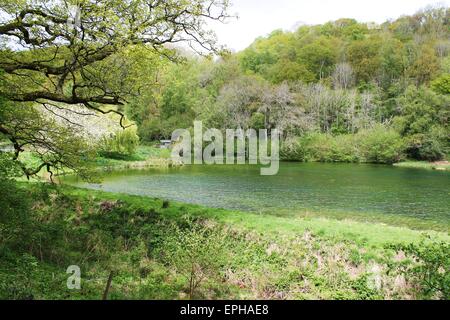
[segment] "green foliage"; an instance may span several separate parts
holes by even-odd
[[[182,61],[181,57],[165,44],[183,41],[211,52],[216,50],[216,40],[210,33],[203,29],[205,20],[223,21],[227,15],[228,1],[191,0],[158,2],[157,6],[149,5],[148,1],[135,0],[127,6],[116,0],[98,0],[94,6],[88,1],[69,1],[57,0],[46,4],[41,0],[3,1],[0,7],[0,15],[4,18],[0,23],[0,34],[3,40],[0,46],[0,95],[13,104],[12,119],[6,119],[0,114],[1,132],[14,144],[18,153],[31,149],[42,160],[36,168],[22,168],[27,177],[37,175],[45,168],[52,177],[52,170],[70,169],[87,178],[85,163],[92,159],[93,150],[87,150],[93,136],[85,137],[81,132],[86,127],[84,120],[90,117],[108,114],[118,114],[122,125],[124,118],[121,106],[127,103],[136,106],[144,99],[135,98],[143,92],[148,92],[146,99],[157,91],[160,73],[168,60]],[[185,98],[177,95],[184,88],[175,88],[163,97],[163,102],[174,108],[180,107],[183,111]],[[130,139],[126,136],[127,144],[123,149],[121,142],[107,141],[106,151],[121,154],[131,151]],[[83,17],[72,27],[68,26],[71,4],[81,11]],[[140,109],[128,112],[134,117],[138,118],[147,112]],[[8,44],[16,39],[18,46],[12,50]],[[175,15],[179,21],[173,21]]]
[[[450,143],[448,135],[448,130],[446,130],[442,127],[437,126],[433,126],[428,132],[424,133],[415,134],[407,137],[406,140],[408,152],[413,158],[421,160],[434,161],[440,160],[444,159],[450,150]]]
[[[340,43],[336,40],[325,37],[321,37],[316,39],[310,43],[302,47],[297,53],[297,58],[301,65],[304,65],[309,72],[314,75],[314,80],[316,81],[330,76],[337,58],[336,46]]]
[[[377,76],[381,66],[380,49],[382,43],[380,38],[376,37],[372,37],[370,38],[356,41],[350,44],[348,51],[348,58],[355,71],[356,77],[358,82],[364,82],[368,83]]]
[[[266,37],[257,38],[251,46],[236,54],[225,55],[216,61],[208,59],[187,59],[187,63],[179,65],[166,65],[161,76],[160,89],[144,95],[141,103],[132,104],[139,112],[130,111],[138,125],[138,132],[143,142],[169,138],[174,129],[191,127],[194,120],[202,120],[206,126],[220,129],[241,127],[260,129],[277,127],[283,131],[283,158],[293,160],[391,163],[402,158],[406,144],[406,156],[413,159],[435,160],[444,158],[449,143],[444,137],[447,127],[450,102],[445,88],[448,72],[448,31],[445,27],[446,8],[435,8],[377,26],[360,23],[351,19],[343,19],[316,26],[303,26],[293,32],[277,30]],[[366,130],[393,123],[391,127],[399,133]],[[292,137],[305,136],[304,146],[300,148]],[[420,44],[413,38],[417,33],[421,38]],[[371,131],[365,137],[362,131]]]
[[[384,88],[388,89],[394,82],[402,77],[404,71],[407,64],[406,58],[404,54],[404,44],[397,39],[390,39],[385,41],[380,53],[381,57],[381,66],[380,85]]]
[[[439,242],[424,240],[418,244],[396,245],[391,246],[393,249],[406,255],[407,259],[390,267],[395,270],[398,269],[400,273],[404,275],[406,279],[414,284],[419,292],[419,297],[426,299],[441,299],[448,300],[450,296],[450,246],[447,242]]]
[[[418,49],[414,58],[408,70],[408,75],[415,79],[417,85],[427,84],[435,77],[438,72],[440,68],[439,61],[434,49],[429,45],[425,45]]]
[[[280,149],[280,158],[285,161],[305,161],[305,152],[300,143],[300,139],[296,137],[292,138],[289,138],[282,141]]]
[[[30,239],[30,231],[32,224],[29,215],[31,210],[30,206],[31,200],[27,194],[22,190],[17,188],[15,183],[12,178],[21,174],[20,169],[15,169],[15,163],[6,155],[0,153],[0,202],[2,209],[0,213],[0,252],[4,252],[7,248],[13,248],[17,249],[26,246]]]
[[[116,157],[127,156],[134,154],[138,146],[139,142],[139,138],[136,133],[136,130],[132,128],[128,128],[126,129],[117,131],[109,137],[103,137],[101,141],[99,146],[101,155],[112,158]]]
[[[442,75],[433,81],[431,85],[434,91],[441,94],[448,95],[450,94],[450,74],[448,73]]]
[[[283,143],[281,150],[281,157],[286,160],[307,161],[334,162],[359,162],[382,163],[395,163],[403,158],[404,143],[400,135],[391,129],[381,126],[377,126],[369,130],[363,130],[354,135],[343,135],[333,136],[329,134],[314,133],[306,135],[296,139],[291,139]]]
[[[164,243],[160,250],[161,259],[169,266],[173,267],[176,271],[184,276],[186,283],[186,287],[189,299],[195,298],[198,294],[198,290],[203,284],[205,280],[210,280],[220,281],[223,271],[223,267],[227,261],[226,251],[224,246],[226,234],[215,228],[209,228],[201,224],[201,221],[191,221],[188,218],[181,228],[175,225],[169,235],[164,239]]]
[[[296,63],[292,61],[286,60],[279,60],[277,63],[267,68],[267,77],[270,82],[277,84],[284,82],[282,81],[287,81],[291,82],[300,81],[307,83],[315,82],[315,76],[313,72],[309,71],[305,65]]]
[[[161,76],[161,86],[150,93],[146,93],[139,97],[128,108],[128,114],[138,124],[138,134],[142,141],[149,142],[161,139],[169,139],[173,131],[177,129],[191,127],[197,114],[201,112],[206,112],[208,104],[212,95],[216,94],[215,88],[223,75],[219,75],[213,68],[221,68],[221,66],[211,66],[207,60],[202,63],[192,60],[185,63],[168,65],[162,70],[165,72]],[[210,72],[217,76],[217,78],[210,79]],[[233,71],[221,69],[224,73]],[[209,84],[206,88],[205,82]]]
[[[439,160],[443,158],[448,151],[449,146],[448,135],[448,124],[447,124],[450,108],[450,101],[447,96],[439,95],[429,89],[423,87],[418,89],[411,87],[407,89],[404,97],[398,98],[401,105],[401,115],[394,118],[394,126],[398,129],[400,133],[406,137],[408,155],[412,158],[422,160]]]
[[[138,135],[141,141],[147,143],[160,140],[165,137],[169,134],[168,130],[166,131],[167,126],[164,126],[161,120],[155,117],[151,118],[145,119],[139,124],[138,129]]]
[[[265,115],[259,112],[256,112],[252,114],[250,121],[249,127],[256,130],[263,129],[265,128]]]
[[[369,273],[365,273],[360,276],[355,280],[353,284],[353,288],[357,291],[358,297],[358,299],[363,300],[378,300],[383,299],[383,297],[378,290],[372,287],[374,286],[369,285],[371,279],[370,279],[372,275]]]
[[[360,132],[357,136],[359,140],[362,157],[366,162],[379,163],[389,163],[389,164],[400,161],[403,157],[404,143],[402,139],[398,133],[392,130],[387,129],[383,126],[379,126],[370,130]]]
[[[13,157],[11,153],[5,152],[0,152],[0,180],[3,181],[10,180],[11,178],[18,177],[23,173],[18,165],[18,163],[12,160]]]
[[[82,177],[89,180],[92,176],[92,165],[95,154],[94,146],[87,141],[77,126],[68,125],[67,123],[58,121],[58,117],[51,117],[41,111],[35,105],[20,106],[11,102],[7,102],[0,107],[0,126],[2,130],[7,138],[10,145],[16,145],[19,149],[19,153],[15,154],[18,150],[15,147],[15,153],[9,155],[11,160],[15,162],[16,166],[21,168],[23,174],[27,176],[32,176],[42,172],[40,170],[46,170],[52,175],[52,171],[59,171],[70,170],[74,171]],[[26,150],[28,154],[22,152]]]
[[[331,135],[327,134],[316,133],[312,133],[300,138],[301,140],[300,145],[304,148],[305,152],[305,160],[308,161],[332,162],[335,160],[334,155],[335,156],[333,139]]]

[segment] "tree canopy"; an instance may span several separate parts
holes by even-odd
[[[2,43],[0,54],[0,70],[2,70],[0,94],[10,106],[17,119],[37,108],[50,110],[54,115],[61,117],[60,109],[72,111],[71,105],[82,106],[88,111],[103,114],[118,114],[121,127],[126,127],[122,105],[154,84],[155,70],[165,58],[175,59],[175,51],[169,45],[185,42],[193,49],[204,52],[216,52],[220,49],[216,44],[214,35],[205,28],[206,20],[211,19],[221,21],[228,17],[226,12],[228,0],[141,0],[133,1],[111,0],[59,0],[55,1],[33,0],[7,0],[0,3],[0,36]],[[0,130],[14,145],[17,159],[24,146],[41,148],[40,140],[31,135],[26,139],[13,128],[11,122],[5,117],[0,120]],[[69,164],[62,158],[51,162],[41,158],[42,162],[35,168],[25,172],[33,173],[43,166],[53,166],[59,161],[63,164]],[[63,152],[53,139],[48,139],[46,149],[55,154]],[[24,118],[25,126],[32,129],[34,124],[27,124],[28,118]],[[69,154],[68,150],[64,150],[64,154]]]
[[[189,127],[193,119],[201,119],[211,127],[220,128],[277,127],[283,130],[286,143],[304,135],[325,134],[324,141],[330,136],[353,135],[370,130],[382,140],[380,125],[400,140],[392,144],[398,147],[399,155],[406,149],[406,157],[425,160],[443,159],[448,151],[448,118],[450,106],[448,91],[448,77],[450,70],[449,9],[437,6],[421,11],[414,15],[381,24],[361,23],[351,19],[342,19],[321,25],[303,26],[292,32],[276,30],[265,37],[258,38],[246,49],[237,53],[224,56],[214,62],[206,59],[194,58],[184,65],[169,64],[164,67],[166,71],[160,78],[160,89],[139,102],[140,115],[131,115],[138,123],[140,136],[145,141],[161,138],[169,138],[174,127]],[[371,141],[380,141],[361,133],[357,136]],[[347,146],[355,155],[360,151],[354,146]],[[351,143],[351,139],[341,139],[338,143]],[[387,157],[390,162],[394,157]]]

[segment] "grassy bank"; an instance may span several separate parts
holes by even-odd
[[[172,218],[184,215],[199,218],[209,218],[221,223],[230,224],[246,229],[253,230],[278,237],[281,233],[287,235],[296,235],[306,231],[310,231],[336,241],[351,240],[363,245],[383,247],[383,245],[390,243],[404,243],[420,241],[423,234],[427,234],[438,240],[450,241],[449,233],[432,230],[413,230],[406,227],[393,226],[372,221],[366,222],[351,220],[341,220],[317,216],[289,217],[253,213],[204,207],[199,205],[187,204],[170,201],[170,206],[164,210],[164,214]],[[155,210],[162,206],[162,199],[155,199],[143,196],[138,196],[90,190],[65,186],[61,190],[66,194],[81,199],[95,199],[103,201],[115,201],[119,199],[138,208],[148,210]]]
[[[400,162],[393,165],[398,167],[405,168],[409,168],[424,169],[433,170],[450,171],[450,163],[446,161],[435,162],[417,161],[406,161],[404,162]]]
[[[104,170],[136,169],[154,167],[167,167],[180,165],[180,163],[175,163],[170,159],[171,151],[167,149],[162,149],[152,146],[141,145],[136,148],[136,152],[131,155],[112,157],[114,158],[98,156],[95,163],[98,168]]]
[[[119,155],[107,157],[99,155],[96,157],[95,161],[92,165],[94,170],[105,171],[128,169],[142,169],[154,167],[169,167],[182,165],[181,163],[172,161],[170,155],[170,150],[166,149],[161,149],[157,147],[148,145],[139,145],[134,153],[130,155]],[[39,160],[34,156],[32,152],[22,152],[20,159],[27,167],[35,168],[40,164]],[[46,180],[50,177],[44,167],[36,176]],[[58,172],[59,175],[64,174],[72,174],[73,170],[65,168],[62,172]],[[19,180],[26,180],[23,178]]]
[[[448,295],[448,279],[443,279],[442,290],[428,290],[426,284],[411,269],[414,264],[406,253],[386,246],[413,243],[430,251],[434,248],[448,249],[449,235],[430,230],[428,244],[420,244],[424,233],[405,228],[393,227],[380,224],[330,220],[321,218],[287,218],[215,209],[135,196],[97,192],[67,187],[57,188],[39,184],[22,184],[20,189],[5,200],[13,210],[4,210],[0,226],[0,298],[65,299],[100,299],[105,288],[109,274],[113,276],[109,299],[190,299],[234,299],[379,299],[442,298]],[[66,269],[70,265],[79,265],[82,273],[81,290],[68,290]],[[448,268],[448,250],[444,257],[444,267]],[[14,203],[19,196],[21,205]]]

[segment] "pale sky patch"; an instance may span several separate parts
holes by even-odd
[[[439,5],[450,6],[450,0],[331,0],[231,0],[233,4],[228,13],[239,15],[239,20],[232,19],[226,24],[210,23],[210,27],[216,32],[220,44],[226,45],[230,49],[237,51],[247,48],[258,36],[266,36],[275,29],[292,30],[302,24],[315,25],[342,18],[353,18],[361,22],[371,22],[382,23],[389,19],[395,19],[403,15],[410,15],[430,5]]]

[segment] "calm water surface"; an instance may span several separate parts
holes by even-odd
[[[389,166],[371,165],[300,163],[281,163],[278,175],[272,176],[260,176],[258,166],[241,165],[187,166],[181,168],[120,171],[106,174],[102,184],[89,184],[77,181],[73,178],[68,178],[68,182],[79,186],[108,191],[150,196],[215,207],[272,213],[293,212],[307,209],[313,211],[332,210],[376,214],[400,215],[442,222],[446,224],[450,222],[450,173],[417,169],[398,168]]]

